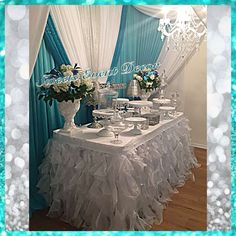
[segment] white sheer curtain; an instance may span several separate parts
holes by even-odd
[[[51,14],[65,49],[72,64],[77,63],[84,69],[90,69],[94,71],[108,70],[110,68],[116,44],[119,31],[122,6],[55,6],[51,6]],[[99,78],[100,82],[105,82],[107,78]]]
[[[41,43],[43,36],[48,16],[50,8],[49,6],[41,5],[39,6],[30,6],[29,9],[29,20],[30,18],[29,25],[29,49],[30,47],[29,54],[29,59],[30,57],[29,64],[29,72],[31,77],[33,70],[37,57]]]
[[[163,17],[163,6],[161,5],[134,5],[135,8],[144,14],[151,16],[151,17],[155,17],[159,19]]]
[[[161,18],[163,17],[165,12],[168,11],[168,16],[170,19],[174,19],[176,16],[176,10],[177,12],[178,8],[181,8],[181,5],[134,5],[135,8],[141,12],[152,17]],[[198,5],[194,6],[195,5],[191,6],[195,14],[200,20],[206,24],[206,10],[204,5]],[[165,8],[166,10],[163,9]]]
[[[187,51],[181,50],[183,51],[177,51],[173,49],[172,43],[170,43],[170,48],[168,49],[166,45],[167,43],[167,41],[165,41],[165,44],[164,44],[158,59],[157,61],[160,62],[161,65],[159,69],[159,73],[162,74],[165,70],[165,74],[167,77],[167,81],[170,82],[175,76],[179,71],[181,71],[186,62],[187,62],[196,51],[194,47],[192,51]]]
[[[185,64],[191,57],[195,52],[195,48],[192,49],[194,50],[184,51],[177,51],[173,50],[174,46],[172,46],[170,41],[170,45],[169,50],[166,46],[167,42],[165,42],[162,49],[157,61],[160,62],[161,65],[159,70],[160,74],[165,70],[165,73],[167,77],[169,82],[173,79],[178,72],[182,69]],[[176,11],[180,6],[171,5],[167,6],[160,6],[155,5],[149,6],[142,6],[136,5],[135,8],[141,12],[152,17],[161,18],[165,15],[164,14],[163,7],[168,7],[168,12],[169,10],[168,16],[171,20],[172,19],[176,17]],[[198,18],[205,24],[206,24],[206,13],[204,10],[204,6],[192,6],[193,10]]]

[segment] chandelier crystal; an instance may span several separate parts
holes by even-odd
[[[175,10],[175,16],[173,16],[173,9],[170,9],[170,7],[165,7],[163,12],[165,16],[160,20],[158,29],[161,33],[161,38],[163,41],[166,36],[167,38],[167,49],[172,49],[177,51],[181,51],[185,50],[190,51],[194,48],[198,49],[202,38],[206,35],[206,26],[204,22],[199,18],[194,10],[191,6],[178,6]],[[172,15],[170,14],[172,10]]]

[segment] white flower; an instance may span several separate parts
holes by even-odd
[[[73,69],[74,68],[70,65],[67,65],[66,68],[67,71],[72,71]]]
[[[146,85],[146,87],[152,87],[153,82],[152,84],[152,82],[147,82]]]
[[[146,68],[146,66],[143,70],[143,72],[150,72],[152,70],[150,68]]]
[[[136,78],[137,76],[137,74],[135,74],[134,73],[133,78]]]
[[[138,76],[135,78],[139,81],[142,81],[144,79],[140,76]]]
[[[69,88],[69,87],[68,83],[63,83],[59,84],[60,91],[61,90],[65,92],[67,92]]]
[[[69,84],[67,83],[60,83],[58,84],[54,84],[53,87],[54,91],[58,93],[61,91],[66,92],[67,92],[69,88]]]
[[[73,72],[73,67],[71,65],[67,65],[63,64],[60,66],[60,71],[63,72],[64,77],[65,76],[71,75],[71,72],[73,76],[72,70]]]
[[[150,77],[151,80],[154,80],[155,79],[155,75],[152,74]]]
[[[78,79],[74,81],[73,82],[76,87],[80,87],[81,83],[81,81],[82,80]]]
[[[53,86],[53,90],[57,93],[61,92],[60,91],[60,90],[57,84],[54,84]]]
[[[69,70],[64,72],[63,71],[63,75],[66,77],[71,76],[73,76],[73,72]]]
[[[85,79],[83,79],[82,82],[84,84],[87,86],[87,91],[89,91],[93,89],[93,83],[91,79],[87,78]]]

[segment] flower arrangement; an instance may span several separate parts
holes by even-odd
[[[74,67],[70,65],[67,65],[63,64],[58,67],[53,68],[51,71],[44,74],[44,77],[46,80],[51,79],[56,79],[64,77],[79,76],[83,74],[83,72],[81,68],[75,64]]]
[[[134,73],[133,78],[137,80],[139,83],[141,89],[144,90],[149,91],[154,90],[160,87],[161,81],[158,71],[154,69],[144,68],[145,69],[138,71],[135,75]]]
[[[70,101],[74,102],[77,99],[81,99],[91,97],[94,90],[93,81],[89,78],[84,78],[82,69],[75,64],[75,66],[67,65],[63,64],[47,73],[45,73],[44,78],[46,78],[45,83],[39,86],[39,99],[43,99],[47,103],[49,100],[49,105],[52,105],[53,100],[57,100],[59,102],[66,102]],[[50,83],[46,83],[48,79],[50,79]],[[54,80],[54,83],[51,83],[52,79]]]

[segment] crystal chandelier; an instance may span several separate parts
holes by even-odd
[[[162,33],[161,38],[163,41],[166,36],[167,38],[167,49],[172,49],[178,51],[191,51],[194,47],[198,49],[202,38],[206,33],[206,26],[203,20],[200,19],[196,13],[196,11],[190,6],[179,6],[174,9],[169,7],[171,6],[166,6],[163,11],[164,17],[160,20],[158,30]],[[173,16],[173,12],[175,12],[175,16]],[[206,11],[206,8],[203,10]]]

